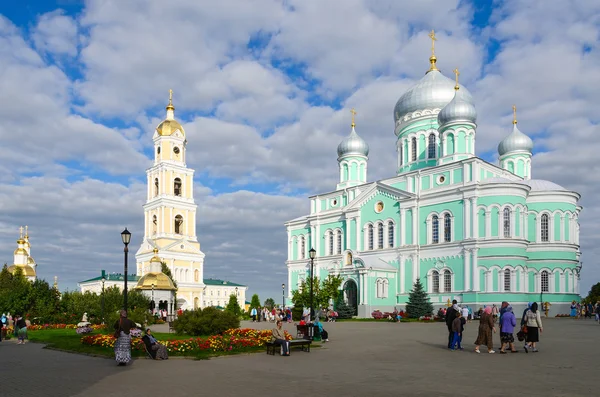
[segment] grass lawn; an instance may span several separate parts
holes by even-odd
[[[114,352],[112,348],[85,345],[81,343],[81,339],[84,335],[78,335],[74,329],[51,329],[47,330],[29,331],[27,336],[31,342],[44,343],[49,347],[77,353],[90,354],[108,357],[114,357]],[[248,347],[250,348],[238,349],[232,352],[192,351],[184,354],[175,352],[169,352],[169,356],[187,357],[197,359],[207,359],[211,357],[243,353],[260,352],[264,351],[265,347]],[[196,337],[188,335],[180,335],[165,333],[152,333],[157,340],[184,340]],[[146,353],[142,351],[132,350],[132,357],[146,357]],[[91,334],[87,334],[85,335],[103,334],[110,334],[106,331],[95,331]]]

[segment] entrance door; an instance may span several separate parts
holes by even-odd
[[[344,294],[345,300],[348,306],[352,307],[354,311],[354,315],[357,315],[358,301],[357,285],[355,281],[350,279],[345,283],[343,288],[344,290]]]

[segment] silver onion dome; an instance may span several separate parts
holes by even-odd
[[[477,113],[474,105],[471,96],[465,97],[464,90],[459,88],[460,89],[455,89],[455,93],[454,98],[438,113],[438,123],[440,126],[453,121],[463,121],[470,122],[475,124],[477,119]]]
[[[368,156],[369,151],[369,147],[365,140],[360,137],[356,132],[353,125],[350,135],[342,140],[337,149],[338,157],[341,157],[346,155],[353,154],[365,156]]]
[[[517,127],[516,122],[513,122],[513,131],[503,140],[502,140],[498,146],[498,152],[500,156],[510,152],[521,151],[527,151],[531,153],[533,148],[533,143],[532,139],[520,131]]]
[[[419,82],[403,94],[397,102],[394,109],[394,120],[397,121],[407,114],[419,110],[428,109],[443,108],[453,99],[455,94],[454,90],[455,82],[442,74],[437,70],[430,70]],[[461,85],[460,89],[465,100],[472,102],[471,93]]]

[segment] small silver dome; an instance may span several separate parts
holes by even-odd
[[[351,154],[355,154],[364,156],[368,156],[369,151],[369,147],[365,140],[360,137],[356,132],[353,126],[350,135],[342,140],[337,149],[338,157],[340,157]]]
[[[394,109],[394,120],[397,121],[407,114],[418,110],[440,108],[440,109],[447,105],[453,98],[455,94],[454,86],[455,82],[443,75],[437,70],[432,70],[427,73],[418,83],[403,94],[397,102]],[[459,85],[465,100],[472,102],[471,93],[461,85]]]
[[[470,122],[475,124],[477,119],[477,113],[471,97],[465,98],[464,89],[457,89],[455,92],[454,98],[438,113],[438,123],[440,126],[453,121],[463,121]]]
[[[517,127],[516,122],[513,125],[513,129],[512,133],[507,136],[504,140],[502,140],[498,146],[498,152],[500,156],[502,156],[507,153],[517,151],[527,151],[531,153],[533,148],[533,143],[532,139],[520,131]]]
[[[520,182],[520,183],[531,187],[531,191],[566,191],[567,189],[553,182],[546,180],[540,180],[532,179],[530,180],[525,180]]]

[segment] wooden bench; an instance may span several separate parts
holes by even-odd
[[[310,352],[310,347],[312,342],[311,340],[301,339],[297,339],[289,341],[290,345],[290,350],[294,347],[300,347],[302,351],[306,352]],[[281,345],[278,345],[272,342],[267,342],[266,344],[267,350],[267,354],[274,355],[275,355],[275,350]]]

